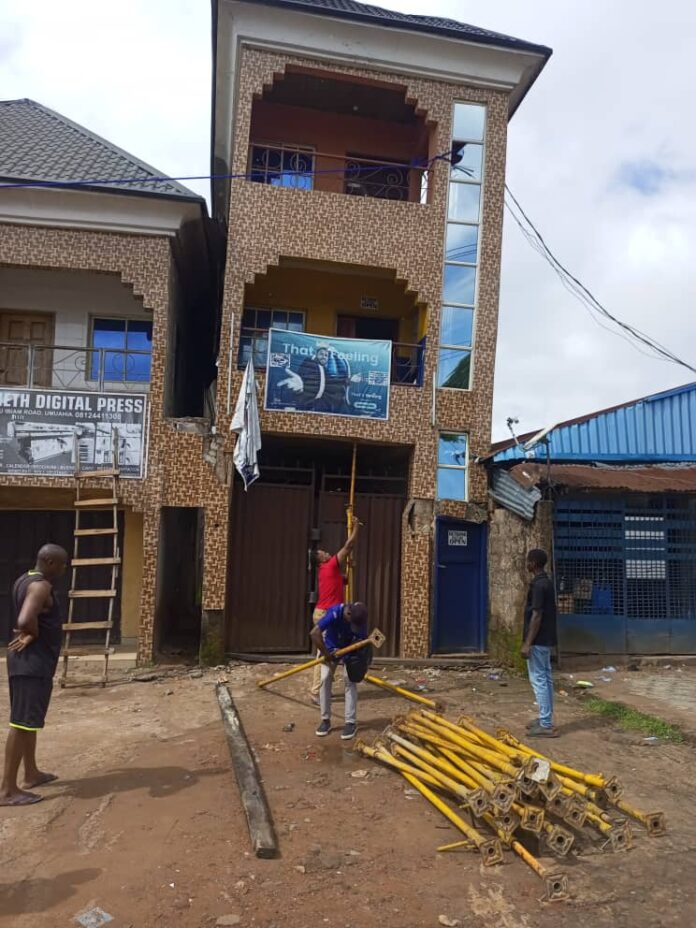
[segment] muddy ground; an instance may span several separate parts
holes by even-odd
[[[436,846],[457,838],[451,827],[397,776],[370,765],[334,734],[321,740],[313,736],[318,714],[306,698],[306,678],[294,677],[269,692],[254,686],[269,667],[241,665],[191,678],[186,672],[148,682],[127,682],[127,674],[106,689],[87,687],[56,690],[46,730],[40,737],[40,761],[61,779],[45,789],[46,801],[29,808],[0,810],[0,925],[15,928],[57,928],[77,925],[76,917],[96,906],[113,917],[110,928],[203,928],[220,924],[274,928],[428,928],[443,916],[465,928],[625,928],[693,925],[696,921],[696,819],[693,802],[696,750],[691,744],[644,744],[641,736],[616,730],[588,712],[572,695],[559,698],[558,720],[563,737],[551,743],[557,758],[619,776],[636,805],[666,812],[670,833],[651,840],[636,826],[635,848],[627,853],[588,853],[565,860],[571,888],[570,901],[551,905],[540,902],[542,883],[526,866],[508,854],[503,866],[483,869],[474,853],[437,854]],[[421,671],[389,668],[389,679],[423,683],[446,703],[449,715],[465,710],[493,728],[503,724],[520,736],[534,708],[526,681],[511,678],[489,679],[487,671]],[[213,688],[221,672],[228,682],[257,755],[280,840],[281,856],[274,861],[253,858]],[[374,737],[406,704],[363,683],[360,704],[361,737]],[[621,671],[607,684],[583,671],[605,695],[621,686],[624,697],[632,685]],[[678,674],[681,692],[696,684],[696,672],[686,668]],[[7,714],[5,679],[0,681],[0,713]],[[645,690],[659,692],[641,672]]]

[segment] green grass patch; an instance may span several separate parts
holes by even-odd
[[[610,701],[594,695],[583,700],[583,704],[592,712],[619,724],[624,730],[639,732],[647,736],[655,736],[667,741],[675,743],[684,743],[684,734],[680,728],[657,717],[646,714],[617,702]]]

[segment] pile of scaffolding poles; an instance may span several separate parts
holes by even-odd
[[[616,778],[580,771],[551,759],[499,728],[495,737],[464,716],[455,723],[428,709],[414,709],[405,716],[398,716],[372,746],[360,740],[356,749],[364,756],[392,768],[449,820],[463,838],[437,848],[441,852],[464,848],[478,851],[485,867],[502,863],[504,846],[514,852],[544,881],[546,900],[556,901],[568,898],[567,876],[559,867],[542,864],[539,857],[547,852],[560,859],[566,856],[574,845],[600,844],[601,849],[630,850],[633,842],[630,818],[642,824],[651,838],[663,834],[666,829],[663,813],[644,813],[623,801],[623,788]]]

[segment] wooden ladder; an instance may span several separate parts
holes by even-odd
[[[76,438],[74,444],[76,488],[74,542],[71,569],[72,575],[69,602],[68,620],[63,625],[64,643],[61,655],[63,659],[63,669],[60,686],[65,688],[68,672],[69,658],[81,656],[102,656],[104,661],[101,685],[105,687],[108,677],[109,656],[115,652],[110,644],[114,607],[117,594],[117,579],[121,561],[118,532],[118,511],[119,447],[118,434],[115,429],[112,433],[112,462],[110,468],[89,471],[81,469],[80,448]],[[87,599],[109,602],[106,620],[74,622],[75,601]],[[78,579],[81,569],[105,565],[111,568],[110,588],[105,589],[79,588]],[[97,536],[111,537],[113,546],[111,555],[95,557],[80,557],[80,539]],[[72,646],[72,636],[81,631],[104,630],[105,638],[103,645]],[[97,498],[84,498],[82,494],[91,480],[111,478],[110,495]],[[84,528],[80,521],[81,513],[99,511],[111,516],[110,524],[95,528]]]

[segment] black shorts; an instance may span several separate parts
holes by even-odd
[[[9,678],[11,714],[10,727],[27,731],[37,731],[43,728],[52,692],[53,680],[49,677],[26,676],[18,675]]]

